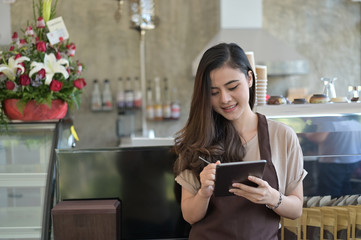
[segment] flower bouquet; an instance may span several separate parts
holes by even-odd
[[[79,107],[82,90],[86,85],[85,80],[81,76],[84,65],[74,58],[76,47],[74,43],[70,42],[68,36],[65,26],[60,16],[60,26],[58,21],[54,23],[54,20],[59,20],[59,18],[54,19],[56,7],[58,0],[52,5],[52,0],[38,0],[37,4],[33,1],[34,25],[29,24],[23,32],[23,38],[20,38],[17,32],[14,32],[12,36],[12,43],[8,51],[0,52],[0,104],[2,104],[0,111],[0,128],[2,123],[6,123],[11,118],[6,108],[11,99],[13,106],[15,101],[20,114],[25,114],[24,110],[27,105],[31,103],[36,106],[39,105],[47,105],[46,109],[52,109],[56,102],[67,105],[71,108],[74,106]],[[57,119],[62,118],[61,116],[53,116],[49,118]]]

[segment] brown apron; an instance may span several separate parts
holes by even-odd
[[[218,197],[212,196],[205,216],[202,220],[192,225],[192,228],[189,237],[190,240],[215,239],[215,240],[224,239],[235,239],[239,240],[244,239],[246,240],[255,239],[269,240],[278,239],[277,235],[279,227],[280,217],[274,211],[269,209],[263,204],[255,204],[244,198],[236,196]],[[279,190],[277,175],[272,161],[267,120],[264,115],[257,113],[258,117],[258,137],[261,159],[267,160],[263,178],[266,181],[275,189]]]

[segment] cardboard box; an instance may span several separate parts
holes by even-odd
[[[105,239],[110,240],[112,239],[117,240],[121,239],[121,215],[120,217],[121,204],[118,199],[113,199],[109,200],[68,200],[59,202],[52,210],[54,240],[77,240],[81,239],[94,240],[103,240]]]

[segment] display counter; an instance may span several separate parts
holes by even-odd
[[[305,196],[325,195],[338,196],[361,193],[361,170],[359,163],[361,160],[361,103],[331,103],[330,104],[276,105],[268,105],[258,107],[254,110],[266,115],[269,118],[286,124],[293,128],[298,136],[304,157],[304,164],[305,168],[309,173],[304,182],[304,192]]]
[[[129,139],[122,147],[116,148],[88,149],[56,149],[56,174],[57,178],[56,197],[57,202],[69,199],[119,198],[122,202],[122,239],[184,239],[188,236],[189,226],[182,218],[180,207],[180,186],[175,183],[172,167],[177,156],[170,151],[174,139],[140,139]],[[348,184],[349,188],[341,187],[335,190],[347,190],[336,194],[361,194],[360,174],[358,170],[358,164],[361,159],[361,104],[326,104],[312,105],[263,106],[255,109],[269,118],[286,124],[293,128],[298,135],[304,156],[304,165],[308,173],[304,181],[304,190],[305,196],[311,196],[329,194],[320,192],[320,181],[323,177],[320,170],[325,169],[331,172],[334,164],[338,164],[333,170],[339,170],[344,167],[351,172],[347,175],[342,174],[334,175],[334,179],[339,176],[343,176],[345,181],[341,183]],[[338,184],[331,183],[327,184],[337,188]]]
[[[70,147],[66,144],[72,144],[72,137],[69,128],[64,119],[64,125],[62,121],[44,122],[24,122],[16,121],[8,123],[8,130],[0,133],[0,239],[50,239],[50,210],[53,204],[55,180],[54,171],[54,148],[65,148]]]

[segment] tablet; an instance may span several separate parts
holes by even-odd
[[[235,194],[229,192],[229,189],[232,188],[232,184],[236,182],[245,184],[251,186],[257,187],[258,185],[248,180],[248,176],[253,176],[257,177],[262,178],[265,165],[267,161],[265,160],[258,160],[254,161],[245,161],[239,162],[221,163],[216,166],[216,174],[214,194],[216,197],[223,196],[231,196]]]

